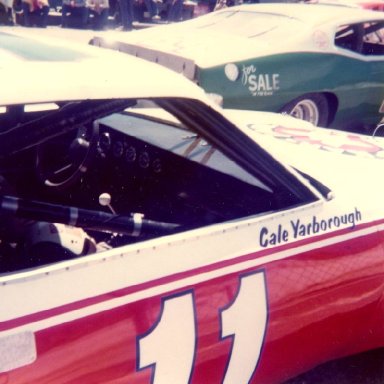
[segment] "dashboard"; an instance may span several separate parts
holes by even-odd
[[[178,224],[185,229],[234,219],[273,210],[278,205],[276,194],[200,137],[176,124],[146,117],[135,113],[118,113],[99,120],[91,126],[83,127],[50,140],[13,157],[12,164],[3,164],[2,169],[13,188],[15,196],[66,206],[72,206],[97,211],[114,212],[118,215],[142,214],[149,219]],[[99,197],[104,194],[110,195],[110,204],[101,206]]]
[[[176,222],[191,226],[217,222],[253,214],[270,208],[274,194],[264,188],[262,184],[196,135],[177,126],[132,115],[117,114],[102,120],[99,125],[98,158],[97,174],[105,189],[112,196],[117,211],[128,212],[139,212],[153,218],[165,221]]]

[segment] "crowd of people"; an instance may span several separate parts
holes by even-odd
[[[61,10],[62,18],[62,22],[61,26],[64,28],[72,27],[73,28],[86,28],[89,24],[90,20],[92,20],[92,28],[99,30],[104,29],[107,25],[109,13],[109,0],[63,0]]]
[[[91,28],[97,30],[108,29],[110,16],[114,16],[113,20],[118,19],[118,27],[123,30],[132,30],[134,20],[143,19],[143,13],[147,21],[154,22],[176,22],[183,19],[183,8],[184,0],[61,0],[59,5],[56,0],[20,0],[21,4],[18,14],[18,22],[27,27],[38,27],[45,28],[48,24],[48,18],[52,8],[57,13],[61,14],[61,26],[64,28]],[[214,9],[217,0],[206,0],[210,12]],[[118,17],[115,16],[118,12]]]

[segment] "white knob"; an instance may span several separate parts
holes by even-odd
[[[111,195],[108,193],[102,193],[99,197],[99,204],[102,206],[106,206],[110,209],[113,214],[116,214],[115,210],[113,208],[110,203],[111,203]]]
[[[99,197],[99,204],[103,206],[109,206],[111,202],[111,195],[108,193],[102,193]]]

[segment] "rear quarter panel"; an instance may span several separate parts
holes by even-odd
[[[237,63],[226,63],[222,66],[200,70],[198,82],[203,88],[209,92],[221,94],[224,98],[224,107],[228,108],[258,110],[278,112],[289,102],[303,94],[315,92],[328,93],[334,95],[337,102],[330,107],[338,110],[332,126],[344,128],[352,122],[360,121],[366,124],[376,124],[380,119],[379,109],[384,97],[382,90],[384,75],[384,64],[382,59],[369,60],[359,55],[351,55],[347,56],[337,53],[300,52],[275,55],[257,58]],[[238,74],[236,79],[228,75],[230,67],[234,68],[236,64]]]

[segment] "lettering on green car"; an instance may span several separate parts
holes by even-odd
[[[241,80],[243,85],[247,87],[250,92],[253,96],[271,96],[275,91],[279,90],[280,79],[280,75],[276,73],[258,73],[256,66],[252,64],[252,65],[242,67],[242,75]]]

